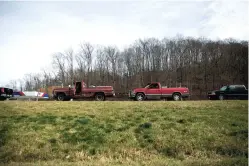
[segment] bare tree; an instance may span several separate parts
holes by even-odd
[[[65,58],[67,61],[68,67],[68,71],[69,75],[68,73],[71,82],[69,83],[73,85],[74,77],[74,67],[73,63],[74,57],[74,53],[72,48],[69,48],[69,49],[65,51]]]
[[[20,92],[21,91],[23,91],[24,85],[24,83],[22,79],[18,79],[19,85]]]
[[[65,55],[60,52],[57,53],[53,55],[53,63],[58,70],[59,72],[58,74],[60,78],[61,83],[64,85],[65,85],[65,70],[66,72],[65,65]]]
[[[106,64],[107,60],[105,59],[107,59],[105,54],[104,52],[104,48],[98,48],[96,52],[96,62],[97,60],[96,64],[96,68],[99,74],[99,83],[103,85],[104,83],[105,85],[106,75],[106,73],[108,73],[108,64],[107,66]],[[110,74],[108,74],[107,74],[108,75]]]
[[[24,84],[25,84],[24,88],[26,91],[29,90],[27,91],[32,90],[34,89],[33,74],[31,73],[27,73],[29,74],[25,74],[23,80],[24,78]]]
[[[118,50],[117,48],[112,46],[109,46],[105,48],[105,53],[107,57],[107,60],[110,61],[112,68],[112,77],[113,85],[115,88],[115,84],[116,82],[115,78],[117,71],[117,62],[119,54]]]
[[[11,80],[9,84],[10,85],[10,89],[11,88],[14,90],[18,89],[17,88],[17,81],[15,80]]]
[[[93,54],[92,56],[94,49],[93,45],[92,45],[89,43],[82,43],[84,44],[80,44],[80,46],[81,50],[79,56],[78,54],[79,59],[80,59],[85,62],[87,69],[87,84],[88,86],[91,82],[90,74],[90,70],[92,70],[92,62]]]
[[[84,59],[81,53],[79,53],[76,55],[76,59],[78,66],[78,75],[81,81],[82,80],[83,80],[85,76],[85,66]]]

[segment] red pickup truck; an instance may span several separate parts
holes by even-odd
[[[170,99],[172,99],[176,101],[182,100],[184,98],[188,98],[190,94],[189,93],[189,89],[185,87],[171,87],[173,88],[162,87],[160,83],[158,82],[154,82],[156,83],[150,83],[145,86],[146,87],[140,88],[135,88],[134,90],[130,90],[129,93],[129,98],[138,101],[147,100],[145,99],[151,100]]]
[[[75,82],[73,86],[71,88],[71,86],[64,88],[57,88],[53,89],[52,95],[54,99],[61,101],[73,99],[74,99],[93,98],[98,101],[103,101],[107,98],[105,97],[113,97],[116,95],[112,86],[91,86],[87,88],[87,87],[83,80],[82,82]]]

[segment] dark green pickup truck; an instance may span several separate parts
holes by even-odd
[[[233,99],[248,100],[248,90],[245,85],[227,85],[229,86],[224,86],[218,90],[213,91],[209,92],[208,93],[207,95],[210,100],[220,100],[229,99]]]

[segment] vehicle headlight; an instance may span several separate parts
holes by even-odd
[[[134,90],[130,90],[129,93],[130,97],[131,96],[135,95],[135,91]]]
[[[213,95],[215,95],[215,92],[210,93]]]

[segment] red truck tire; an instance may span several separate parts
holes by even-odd
[[[141,101],[145,100],[145,95],[142,93],[137,93],[135,99],[137,101]]]
[[[105,94],[103,93],[96,93],[95,96],[95,100],[98,101],[105,101]]]
[[[65,94],[63,93],[58,93],[57,96],[57,100],[60,101],[64,101],[65,99]]]
[[[182,97],[180,93],[173,93],[173,95],[172,96],[174,101],[181,101],[182,99]]]

